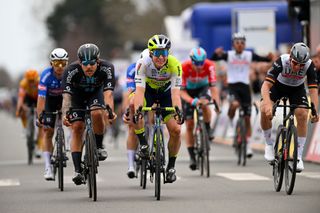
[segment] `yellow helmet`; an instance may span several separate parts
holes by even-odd
[[[38,74],[37,70],[33,69],[28,69],[25,73],[24,77],[29,81],[33,80],[37,80],[39,78],[39,74]]]
[[[148,48],[151,52],[152,51],[156,49],[170,49],[171,45],[171,42],[169,38],[164,35],[160,34],[161,35],[155,35],[151,37],[148,41]]]

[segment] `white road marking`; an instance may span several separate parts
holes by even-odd
[[[302,176],[314,179],[320,179],[320,172],[301,172],[303,173],[298,173],[299,176]]]
[[[17,179],[0,179],[0,187],[3,186],[18,186],[20,185],[20,181]]]
[[[270,180],[270,178],[263,176],[252,173],[218,173],[215,175],[220,176],[231,180],[238,181],[251,181]]]

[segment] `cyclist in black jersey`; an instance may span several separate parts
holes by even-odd
[[[221,47],[216,49],[214,53],[211,57],[211,60],[217,61],[218,60],[225,60],[227,63],[227,80],[229,92],[230,100],[230,106],[228,112],[228,117],[232,120],[238,107],[241,106],[244,110],[245,119],[247,134],[247,138],[251,137],[251,120],[250,122],[252,100],[251,99],[251,93],[249,76],[250,74],[250,66],[251,62],[255,61],[260,62],[271,62],[273,55],[271,52],[267,57],[260,56],[250,51],[245,50],[246,38],[244,34],[238,32],[233,34],[232,38],[232,42],[234,49],[226,52],[225,53]],[[250,140],[247,140],[249,144],[248,143],[247,150],[247,156],[250,157],[252,156],[252,150],[250,144]]]
[[[64,125],[68,126],[72,126],[72,131],[71,152],[75,170],[75,175],[73,178],[74,183],[77,185],[84,183],[84,178],[81,172],[82,136],[85,128],[84,121],[84,112],[75,112],[67,118],[66,113],[70,107],[79,109],[83,109],[94,104],[103,105],[108,104],[114,110],[113,93],[115,84],[114,67],[110,62],[100,59],[100,52],[98,47],[94,44],[87,43],[80,46],[78,50],[78,55],[79,61],[74,62],[67,67],[63,77],[63,102],[62,106],[63,120]],[[105,160],[107,157],[107,153],[103,146],[103,136],[106,124],[113,121],[116,117],[116,113],[113,113],[113,120],[108,120],[106,111],[100,110],[96,110],[91,112],[93,123],[93,127],[95,134],[96,143],[98,151],[99,160]]]
[[[305,87],[305,81],[307,80],[311,102],[313,102],[317,111],[318,109],[318,90],[317,78],[315,68],[309,54],[309,48],[303,43],[296,43],[291,49],[290,54],[283,54],[274,62],[272,67],[268,71],[261,89],[262,100],[261,103],[261,126],[266,140],[265,153],[265,157],[267,161],[274,161],[274,155],[273,142],[271,139],[271,131],[272,125],[271,120],[273,116],[272,111],[273,104],[282,97],[288,97],[290,104],[293,104],[305,106],[309,105]],[[306,141],[307,128],[308,114],[308,110],[303,108],[294,109],[297,122],[298,146],[298,158],[297,171],[302,171],[304,168],[302,158],[303,149]],[[317,115],[311,117],[311,122],[317,122],[319,118]]]

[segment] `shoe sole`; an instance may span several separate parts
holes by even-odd
[[[135,177],[135,173],[133,172],[128,172],[127,174],[128,178],[132,179],[133,178]]]

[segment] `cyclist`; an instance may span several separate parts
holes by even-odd
[[[216,86],[216,80],[215,67],[214,62],[207,59],[206,51],[203,48],[199,47],[191,50],[189,55],[190,59],[186,61],[182,64],[182,68],[183,72],[182,77],[181,96],[183,100],[183,105],[184,113],[186,121],[186,143],[190,158],[190,169],[195,171],[196,167],[196,162],[194,150],[194,139],[193,137],[194,121],[193,117],[194,113],[194,107],[200,104],[205,104],[202,106],[204,119],[207,131],[209,135],[210,139],[213,139],[213,133],[210,127],[211,115],[211,111],[208,105],[205,105],[211,98],[208,92],[209,88],[212,97],[218,105],[220,103],[219,96],[219,92]]]
[[[128,168],[127,175],[130,179],[135,177],[135,171],[134,164],[135,156],[138,145],[138,140],[136,135],[134,131],[134,126],[132,121],[132,117],[134,113],[133,101],[134,93],[136,88],[135,81],[135,71],[136,63],[131,63],[127,69],[126,74],[127,78],[126,79],[126,84],[127,92],[126,90],[123,96],[123,111],[129,110],[129,114],[127,116],[126,112],[123,116],[123,119],[124,123],[128,124],[128,126],[129,132],[128,130],[127,146]],[[150,50],[146,49],[141,53],[140,58],[142,58],[144,54],[145,55],[149,57],[149,51]]]
[[[274,155],[273,142],[271,139],[271,131],[272,125],[271,120],[273,116],[272,113],[272,109],[274,102],[284,96],[288,96],[290,104],[295,104],[304,106],[308,106],[308,100],[304,83],[307,80],[311,101],[315,104],[315,109],[318,110],[318,97],[316,73],[314,65],[310,58],[309,49],[304,43],[295,43],[291,49],[289,54],[283,54],[274,62],[272,67],[268,71],[261,89],[262,100],[261,103],[261,127],[264,133],[266,142],[264,158],[268,161],[274,160]],[[298,108],[295,111],[297,123],[298,145],[298,158],[297,171],[302,171],[304,168],[302,157],[304,145],[306,141],[308,113],[308,109]],[[318,122],[318,114],[311,117],[311,122]]]
[[[24,78],[20,81],[19,86],[18,98],[17,102],[16,111],[16,116],[21,118],[22,123],[23,125],[24,130],[25,129],[27,124],[27,113],[28,108],[33,107],[35,107],[37,104],[38,87],[39,81],[39,74],[37,70],[33,69],[29,69],[24,73]],[[42,132],[41,128],[39,128],[38,135],[37,149],[35,153],[38,158],[42,155],[40,153],[41,147],[40,149],[42,142],[41,140]]]
[[[213,60],[223,60],[227,61],[227,81],[229,90],[230,100],[230,106],[228,112],[228,117],[232,120],[235,114],[236,110],[240,105],[244,110],[245,120],[247,133],[247,137],[250,138],[251,134],[251,124],[250,120],[251,112],[251,95],[249,77],[250,65],[252,61],[269,62],[272,60],[273,56],[271,53],[266,57],[262,57],[250,51],[245,50],[245,45],[246,39],[244,34],[238,32],[233,34],[232,41],[234,49],[227,52],[224,52],[222,48],[217,48],[211,58]],[[249,158],[252,157],[252,153],[251,144],[249,143],[247,147],[247,155]]]
[[[65,49],[61,48],[56,48],[51,52],[50,57],[50,67],[46,68],[42,73],[40,78],[40,82],[38,88],[38,101],[37,106],[38,124],[42,125],[43,123],[44,135],[43,156],[45,161],[45,167],[44,178],[47,180],[54,180],[54,175],[52,171],[51,162],[51,157],[53,149],[52,140],[54,132],[56,117],[55,115],[49,115],[43,116],[42,112],[45,111],[49,112],[53,112],[61,109],[62,103],[62,87],[61,83],[64,70],[68,62],[68,54]]]
[[[114,110],[113,95],[113,91],[115,83],[114,70],[114,65],[100,58],[100,53],[99,48],[94,44],[88,43],[80,46],[77,53],[79,60],[70,64],[66,69],[63,76],[63,102],[62,106],[63,120],[64,125],[68,126],[72,126],[71,153],[75,170],[75,174],[72,181],[77,185],[84,184],[84,177],[81,172],[82,138],[85,126],[84,123],[84,112],[75,112],[66,118],[66,114],[70,107],[79,109],[83,109],[94,104],[98,104],[102,105],[107,104]],[[105,160],[107,157],[107,153],[103,146],[103,136],[106,123],[111,122],[115,119],[117,114],[113,113],[113,120],[108,120],[106,111],[100,110],[96,110],[91,112],[93,128],[95,133],[95,137],[99,160]]]
[[[162,107],[167,107],[176,106],[181,109],[180,88],[182,71],[180,62],[173,56],[168,53],[171,46],[169,38],[164,35],[153,35],[148,41],[149,55],[145,55],[137,61],[135,78],[136,90],[134,98],[134,107],[136,110],[145,103],[146,106],[150,107],[157,101],[159,101]],[[169,161],[166,170],[166,181],[170,183],[174,182],[176,179],[175,161],[181,144],[181,128],[180,126],[183,122],[183,115],[179,109],[175,118],[177,119],[175,122],[170,113],[163,113],[162,115],[170,135],[168,144],[169,156]],[[140,142],[140,154],[144,157],[148,156],[149,147],[145,137],[145,132],[143,118],[141,118],[135,128],[135,132]]]

